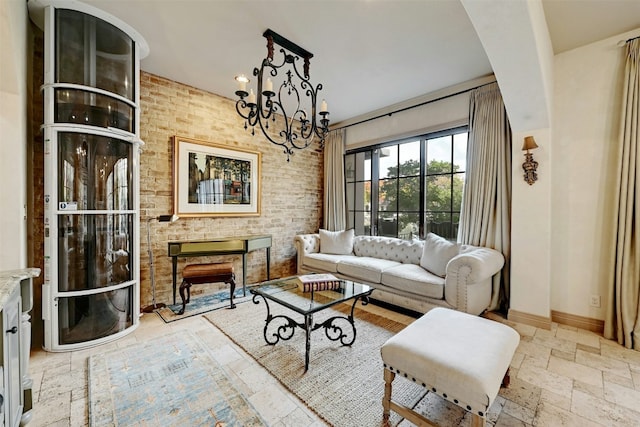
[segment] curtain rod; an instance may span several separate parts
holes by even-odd
[[[623,39],[618,42],[617,45],[618,47],[622,47],[626,45],[628,43],[632,41],[640,38],[640,36],[635,36],[637,37],[633,37],[626,40]]]
[[[361,124],[381,118],[402,112],[438,101],[462,94],[491,84],[497,83],[497,81],[493,81],[493,82],[482,84],[478,86],[463,90],[450,94],[446,95],[411,106],[406,107],[387,113],[382,114],[353,123],[338,127],[330,130],[333,131],[344,129],[353,126]]]

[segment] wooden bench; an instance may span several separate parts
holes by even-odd
[[[236,286],[234,270],[232,262],[224,262],[222,263],[192,264],[184,267],[182,274],[183,280],[179,289],[179,293],[182,300],[182,307],[178,314],[180,315],[184,314],[186,305],[190,300],[190,289],[192,285],[199,284],[223,282],[230,285],[230,308],[236,308],[233,299]],[[185,289],[187,294],[185,299]]]
[[[450,309],[439,307],[433,309],[388,340],[381,348],[381,354],[384,365],[385,390],[383,400],[383,423],[389,425],[390,409],[419,426],[433,425],[427,418],[392,400],[392,383],[396,375],[401,376],[422,386],[441,397],[457,405],[472,414],[471,426],[475,427],[484,426],[487,412],[497,396],[501,385],[508,385],[508,369],[520,339],[519,335],[514,329],[501,323]]]

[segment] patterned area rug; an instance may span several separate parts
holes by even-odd
[[[168,306],[155,310],[162,319],[167,323],[198,315],[223,308],[229,309],[230,303],[230,293],[227,284],[226,288],[220,289],[207,294],[199,295],[192,295],[190,301],[185,307],[185,313],[181,315],[177,314],[183,306],[179,294],[177,297],[177,304]],[[247,285],[247,297],[243,296],[243,290],[240,285],[234,292],[234,304],[240,304],[249,301],[251,298]]]
[[[304,372],[305,332],[297,328],[291,340],[278,342],[275,346],[266,345],[263,333],[266,315],[265,305],[261,299],[259,304],[244,304],[233,310],[215,311],[204,316],[241,347],[311,409],[329,424],[340,427],[359,426],[379,426],[382,422],[382,397],[384,392],[383,367],[379,349],[387,339],[402,329],[404,325],[382,317],[357,309],[355,315],[357,337],[352,346],[346,347],[328,339],[321,328],[312,333],[309,371]],[[395,380],[393,392],[395,399],[409,406],[413,406],[425,396],[426,390],[409,381]],[[285,314],[300,322],[303,317],[273,303],[269,306],[272,315]],[[331,308],[314,315],[315,324],[333,316],[342,314]],[[398,424],[402,419],[392,412],[392,424]],[[349,306],[339,305],[340,309],[350,310]]]
[[[206,348],[195,335],[189,332],[172,333],[147,342],[89,357],[89,424],[96,427],[145,425],[154,426],[264,426],[264,421],[240,392],[236,389],[221,367],[208,352]]]

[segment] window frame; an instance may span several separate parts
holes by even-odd
[[[357,155],[363,153],[364,159],[369,154],[371,170],[369,174],[370,178],[370,203],[369,210],[364,212],[370,216],[370,222],[368,231],[365,224],[356,224],[357,214],[364,210],[355,209],[357,191],[356,186],[366,181],[349,178],[348,173],[345,173],[345,193],[347,197],[346,211],[347,219],[347,228],[355,228],[356,234],[381,235],[410,239],[414,237],[424,238],[427,232],[432,231],[427,217],[427,213],[434,213],[427,210],[427,179],[431,176],[448,176],[450,183],[449,210],[436,212],[436,214],[447,214],[451,220],[446,238],[456,240],[458,226],[454,227],[454,217],[460,218],[462,199],[458,210],[454,210],[454,177],[462,175],[464,184],[464,177],[467,167],[463,170],[455,171],[455,135],[467,133],[467,151],[468,147],[469,125],[464,125],[448,129],[390,141],[374,145],[347,150],[342,158],[347,172],[348,157],[353,156],[352,164],[356,170],[367,163],[363,161],[361,166],[357,161]],[[400,210],[400,180],[416,175],[403,176],[400,171],[402,156],[402,144],[419,142],[419,190],[418,211],[406,210]],[[428,160],[427,141],[447,136],[451,138],[450,160],[451,164],[451,171],[447,173],[439,172],[435,174],[429,174],[428,167]],[[396,203],[395,210],[381,210],[379,195],[382,181],[396,180]],[[383,149],[390,147],[396,148],[396,176],[380,178],[380,159]],[[418,215],[418,228],[417,233],[411,232],[400,235],[400,223],[399,218],[403,215]],[[381,230],[380,212],[390,212],[395,220],[395,234],[389,232],[388,226]],[[354,200],[349,200],[350,190]]]

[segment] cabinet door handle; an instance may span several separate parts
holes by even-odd
[[[17,326],[15,326],[10,329],[6,330],[6,333],[10,333],[14,334],[17,333],[18,330]]]

